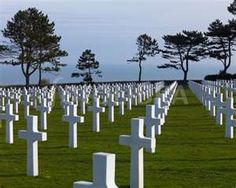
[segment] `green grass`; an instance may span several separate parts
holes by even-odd
[[[68,124],[62,121],[62,116],[63,112],[59,105],[58,97],[56,101],[53,111],[48,117],[48,141],[39,143],[39,171],[40,175],[37,177],[26,177],[26,141],[17,138],[18,130],[22,129],[26,129],[26,124],[22,117],[22,105],[20,109],[21,118],[19,122],[15,122],[15,143],[12,145],[5,144],[5,125],[0,130],[0,188],[65,188],[72,187],[74,181],[82,180],[87,181],[92,181],[92,153],[97,152],[110,152],[116,154],[116,181],[118,186],[122,188],[129,188],[129,182],[130,148],[118,144],[119,135],[124,134],[130,134],[130,119],[145,115],[145,104],[134,108],[130,111],[126,110],[124,116],[120,116],[116,108],[115,124],[107,122],[107,113],[101,114],[101,133],[92,133],[91,117],[92,113],[87,113],[84,124],[79,125],[78,130],[78,149],[72,149],[68,148]],[[190,105],[184,105],[181,100],[171,106],[166,122],[162,130],[162,135],[157,137],[157,152],[154,154],[145,153],[145,187],[151,188],[162,187],[225,187],[230,188],[236,187],[236,139],[228,140],[224,138],[224,127],[220,127],[216,126],[215,121],[196,99],[189,89],[185,89],[185,91]],[[34,110],[32,114],[38,114]]]

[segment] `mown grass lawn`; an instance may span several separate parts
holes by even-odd
[[[48,141],[39,143],[39,169],[40,175],[37,177],[26,177],[26,141],[18,138],[18,130],[22,129],[26,129],[26,124],[23,118],[23,111],[21,106],[20,111],[21,120],[15,123],[15,143],[12,145],[5,144],[5,127],[0,128],[0,188],[67,188],[72,187],[74,181],[81,180],[92,181],[92,154],[95,152],[110,152],[116,154],[116,181],[118,186],[122,188],[129,188],[129,183],[130,148],[118,144],[119,135],[124,134],[130,134],[130,119],[145,115],[145,104],[137,107],[133,107],[133,111],[126,110],[124,116],[118,115],[118,109],[116,109],[115,123],[109,123],[107,120],[107,113],[101,114],[101,133],[92,133],[92,114],[87,112],[84,124],[79,125],[78,130],[78,149],[71,149],[67,147],[68,133],[68,124],[62,121],[63,112],[59,104],[57,97],[52,113],[48,117]],[[186,93],[189,105],[184,105],[181,99],[171,106],[166,122],[162,130],[162,135],[157,137],[157,147],[156,154],[145,153],[145,187],[153,188],[160,187],[225,187],[236,187],[236,139],[230,140],[224,139],[224,127],[220,127],[216,126],[215,121],[202,106],[188,88],[184,88]],[[31,114],[37,114],[34,110]]]

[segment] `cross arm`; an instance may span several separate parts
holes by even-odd
[[[131,141],[131,137],[127,135],[121,135],[119,138],[119,144],[121,145],[125,145],[130,147]]]

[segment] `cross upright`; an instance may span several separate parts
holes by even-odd
[[[74,188],[118,188],[116,184],[115,183],[115,154],[113,154],[100,152],[98,153],[94,153],[93,156],[93,182],[86,182],[82,181],[74,182],[73,187]]]
[[[235,122],[234,115],[236,115],[236,109],[234,107],[234,102],[233,97],[229,97],[228,99],[227,97],[226,104],[226,114],[225,119],[226,117],[225,133],[225,138],[228,138],[233,139],[234,137],[234,130],[235,124],[234,124]]]
[[[144,118],[144,123],[146,127],[146,137],[153,138],[155,139],[155,131],[157,130],[160,131],[156,134],[160,135],[161,133],[161,119],[160,119],[156,117],[155,116],[155,106],[153,105],[146,105],[146,116]]]
[[[211,106],[210,111],[211,115],[215,117],[216,115],[216,100],[217,102],[216,94],[216,90],[214,87],[211,94],[210,104],[211,102],[210,108]]]
[[[6,143],[9,144],[13,144],[14,140],[14,136],[13,121],[17,121],[19,120],[19,116],[14,114],[13,113],[13,105],[11,104],[6,104],[6,109],[5,114],[0,114],[0,120],[5,120],[6,124]]]
[[[114,101],[114,94],[111,93],[106,104],[108,107],[108,119],[110,122],[114,122],[114,107],[118,105],[118,102]]]
[[[127,102],[128,106],[127,105],[128,109],[128,110],[132,110],[132,102],[134,95],[133,97],[132,89],[130,86],[128,89],[128,94],[127,96],[128,100],[128,104]]]
[[[18,111],[18,106],[21,100],[20,99],[19,93],[18,92],[14,93],[13,98],[13,103],[14,101],[13,106],[15,113],[18,113],[19,109]]]
[[[163,109],[164,107],[165,111],[165,115],[167,115],[169,108],[169,101],[167,101],[166,97],[167,91],[167,89],[165,92],[161,94],[161,105]]]
[[[105,108],[104,107],[100,107],[99,104],[99,99],[98,97],[94,97],[93,100],[93,106],[88,106],[88,111],[93,112],[93,131],[96,132],[100,132],[100,114],[101,112],[105,112]]]
[[[40,111],[40,115],[41,121],[40,121],[41,123],[41,127],[43,130],[47,130],[47,114],[49,113],[50,109],[51,108],[47,106],[47,100],[48,99],[44,98],[43,99],[41,102],[40,107],[39,105],[37,109]]]
[[[69,113],[68,115],[64,115],[63,118],[64,121],[69,122],[69,147],[73,148],[77,148],[77,123],[84,123],[84,117],[82,116],[77,116],[77,105],[75,104],[70,104],[69,107]]]
[[[86,101],[87,101],[85,88],[82,88],[80,92],[80,110],[82,114],[85,114],[86,112]]]
[[[30,100],[30,96],[27,94],[25,94],[24,97],[23,106],[24,104],[24,116],[26,119],[28,115],[29,117],[30,105],[32,105],[32,102]]]
[[[127,97],[126,99],[124,91],[120,91],[119,94],[118,98],[119,108],[119,113],[122,115],[124,115],[124,104],[127,100]]]
[[[217,99],[216,104],[217,107],[216,110],[217,108],[216,113],[216,123],[219,125],[223,125],[223,113],[225,113],[225,108],[226,104],[227,103],[223,102],[223,95],[222,93],[218,93],[217,95]]]
[[[144,137],[143,133],[144,127],[144,120],[142,119],[135,118],[131,119],[131,134],[130,136],[126,135],[121,135],[119,138],[119,144],[129,146],[131,150],[131,155],[130,176],[130,188],[143,188],[144,186],[144,179],[143,154],[143,148],[144,148],[152,153],[156,152],[155,151],[156,140],[154,138],[150,138]]]
[[[41,132],[39,132],[37,127],[38,123],[38,119],[37,116],[28,116],[27,119],[27,130],[20,130],[19,133],[19,138],[24,139],[27,141],[27,175],[30,176],[38,176],[38,141],[46,141],[47,139],[47,133]]]
[[[63,102],[63,106],[65,114],[66,115],[70,114],[69,113],[69,106],[73,103],[70,101],[70,97],[68,93],[67,93],[65,97],[65,101]]]
[[[155,110],[155,117],[160,118],[161,120],[161,124],[162,126],[165,122],[165,113],[166,109],[162,107],[161,99],[160,97],[156,97],[154,100]]]

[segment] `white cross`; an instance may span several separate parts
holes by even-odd
[[[161,120],[161,125],[164,125],[165,121],[165,113],[166,109],[162,107],[161,99],[160,97],[156,97],[154,100],[155,110],[155,117],[160,118]]]
[[[38,141],[46,141],[47,139],[47,133],[41,132],[39,132],[37,127],[38,121],[38,120],[37,116],[28,116],[27,119],[27,130],[20,130],[19,133],[19,138],[27,140],[27,175],[30,176],[38,176]]]
[[[106,104],[108,107],[108,119],[110,122],[114,122],[114,107],[118,105],[118,102],[115,102],[114,99],[114,94],[110,94],[110,95]]]
[[[118,188],[116,184],[115,183],[115,154],[105,153],[99,152],[101,153],[94,153],[93,156],[93,182],[86,182],[82,181],[74,182],[73,187],[74,188]]]
[[[86,112],[86,102],[87,100],[85,90],[83,87],[80,92],[80,110],[82,114],[85,114]]]
[[[15,111],[15,113],[18,113],[19,109],[18,111],[18,106],[20,102],[20,97],[18,93],[16,93],[18,92],[14,93],[13,99],[14,103],[13,102],[13,107]]]
[[[95,97],[93,99],[93,106],[88,106],[88,111],[93,112],[93,131],[96,132],[100,132],[100,114],[101,112],[105,112],[105,108],[104,107],[100,107],[99,104],[99,98]]]
[[[11,144],[14,142],[14,136],[13,121],[17,121],[19,120],[19,116],[14,114],[13,113],[13,105],[11,104],[6,104],[6,110],[5,114],[0,114],[0,120],[5,120],[6,122],[6,143]]]
[[[216,118],[216,123],[219,125],[223,125],[223,113],[225,113],[225,102],[223,102],[223,94],[221,93],[220,92],[217,96],[217,102],[216,107],[217,105]]]
[[[233,97],[229,97],[231,98],[227,98],[226,103],[226,115],[225,119],[226,117],[225,133],[225,137],[228,138],[233,139],[234,137],[234,126],[235,128],[234,121],[234,116],[236,113],[236,109],[234,107],[234,102]]]
[[[118,98],[119,106],[119,113],[122,115],[124,115],[124,102],[128,101],[127,100],[127,97],[126,99],[124,91],[121,91],[119,94]]]
[[[132,89],[130,86],[128,89],[128,96],[127,94],[128,102],[127,104],[129,105],[127,106],[128,108],[128,110],[132,110],[132,100],[133,98]]]
[[[77,116],[77,105],[73,104],[70,104],[69,107],[69,113],[68,115],[64,115],[63,118],[64,121],[69,122],[69,147],[73,148],[77,148],[77,123],[84,123],[84,117],[82,116]]]
[[[73,103],[70,101],[70,97],[69,94],[66,94],[65,101],[63,102],[63,106],[65,114],[68,115],[69,113],[69,106]]]
[[[40,114],[41,122],[40,120],[41,124],[41,128],[44,130],[47,130],[47,113],[49,113],[50,109],[51,108],[47,106],[47,100],[48,99],[44,98],[43,99],[41,102],[41,104],[38,108],[38,109],[41,113]]]
[[[210,101],[211,105],[210,104],[211,108],[210,109],[211,115],[215,117],[216,115],[216,100],[217,102],[216,94],[216,90],[214,89],[213,88]]]
[[[134,105],[137,106],[138,104],[138,88],[134,88],[134,93],[133,97],[134,101]]]
[[[119,142],[121,145],[125,145],[130,147],[131,151],[131,155],[130,176],[130,188],[143,188],[144,186],[144,179],[143,154],[143,149],[144,147],[147,151],[151,151],[153,153],[155,152],[155,148],[156,142],[154,138],[150,138],[144,137],[143,133],[144,127],[144,123],[143,119],[133,118],[131,121],[131,134],[130,136],[126,135],[121,135],[119,138]]]
[[[146,137],[153,138],[155,138],[155,131],[157,130],[160,131],[156,134],[160,135],[161,133],[161,121],[160,119],[155,117],[155,106],[153,105],[147,105],[146,108],[146,115],[144,119],[144,121],[146,128]],[[157,127],[159,128],[156,128]]]
[[[25,94],[24,97],[23,106],[24,104],[24,116],[26,119],[28,115],[29,117],[30,105],[33,103],[31,102],[30,101],[30,96],[27,94]]]

